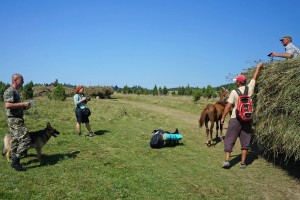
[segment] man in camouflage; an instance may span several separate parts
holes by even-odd
[[[13,74],[12,78],[12,82],[11,86],[7,89],[3,95],[6,109],[7,109],[6,114],[8,118],[7,120],[12,140],[11,141],[11,152],[12,162],[11,167],[18,171],[23,171],[27,170],[20,164],[20,159],[24,157],[26,153],[30,146],[30,137],[24,122],[23,115],[23,109],[30,109],[30,102],[22,102],[19,94],[18,89],[22,87],[23,83],[24,83],[23,76],[19,74]]]

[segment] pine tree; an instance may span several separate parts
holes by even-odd
[[[129,94],[129,88],[126,84],[123,88],[123,94]]]
[[[158,90],[156,85],[155,85],[152,91],[153,96],[154,95],[158,95]]]
[[[162,94],[164,95],[168,95],[168,91],[165,85],[162,90]]]
[[[192,95],[192,90],[189,85],[188,83],[188,85],[185,89],[185,95],[189,95],[188,96]]]

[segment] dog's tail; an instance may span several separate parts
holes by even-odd
[[[7,144],[9,141],[9,137],[8,139],[9,135],[8,133],[7,133],[4,138],[2,148],[2,156],[5,156],[7,152],[8,148],[7,150],[8,144]]]
[[[199,127],[201,128],[203,125],[204,124],[207,113],[208,106],[206,107],[205,107],[201,113],[199,121]]]

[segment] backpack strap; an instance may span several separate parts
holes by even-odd
[[[244,95],[248,95],[248,93],[249,87],[247,86],[245,86]],[[237,92],[238,96],[239,96],[243,95],[239,89],[234,90]]]
[[[249,88],[250,87],[246,86],[245,87],[244,95],[248,95],[248,92]]]
[[[240,90],[238,89],[234,90],[237,92],[238,96],[241,96],[242,94]]]

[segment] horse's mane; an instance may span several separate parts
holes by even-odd
[[[216,104],[220,104],[225,107],[227,103],[227,101],[222,101],[220,100],[215,103]]]

